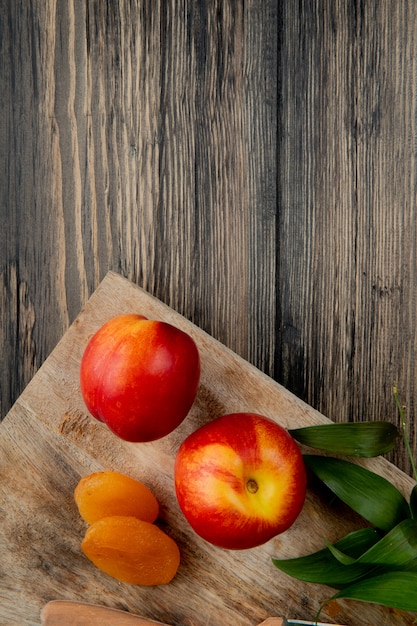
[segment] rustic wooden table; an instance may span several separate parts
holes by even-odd
[[[294,424],[305,426],[327,422],[325,417],[157,299],[117,274],[109,272],[63,337],[0,424],[0,626],[39,626],[41,609],[51,600],[82,601],[121,609],[175,626],[255,626],[268,617],[282,615],[299,619],[313,619],[323,602],[331,598],[337,590],[293,579],[274,567],[271,557],[286,558],[310,553],[325,547],[324,538],[333,542],[364,526],[364,520],[344,506],[332,501],[309,481],[306,499],[300,515],[290,529],[263,545],[249,550],[226,550],[213,546],[196,535],[179,509],[173,482],[175,457],[180,443],[192,432],[218,415],[247,409],[268,416],[287,428]],[[164,320],[190,334],[197,343],[201,360],[201,377],[196,399],[184,422],[169,435],[153,442],[131,444],[114,436],[109,429],[88,414],[79,389],[79,364],[88,339],[108,318],[132,310],[141,312],[150,319]],[[159,501],[161,514],[157,522],[179,545],[181,560],[177,574],[169,584],[150,587],[123,583],[101,572],[83,556],[80,546],[86,527],[75,505],[73,493],[80,477],[102,469],[112,469],[134,477],[149,486]],[[354,626],[411,626],[416,623],[416,614],[370,604],[334,599],[322,609],[322,621]],[[415,482],[385,458],[362,460],[368,468],[389,479],[408,497]],[[80,619],[72,626],[93,626]]]
[[[1,186],[0,275],[1,417],[5,415],[68,328],[108,270],[114,270],[150,292],[333,420],[398,419],[392,391],[394,381],[407,408],[408,432],[415,449],[417,377],[415,362],[417,261],[416,257],[417,5],[414,0],[367,2],[356,0],[228,0],[120,0],[116,2],[65,0],[29,3],[4,0],[0,3],[0,128]],[[409,474],[411,470],[403,446],[389,458]]]

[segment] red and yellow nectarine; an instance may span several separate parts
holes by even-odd
[[[191,336],[166,322],[150,320],[139,314],[124,314],[111,319],[98,330],[89,341],[82,358],[80,370],[81,391],[88,410],[95,418],[105,423],[120,438],[133,442],[143,442],[158,439],[173,431],[185,418],[195,400],[200,374],[200,361],[197,347]]]
[[[219,417],[197,429],[182,442],[177,454],[175,464],[175,486],[178,502],[184,515],[195,532],[210,543],[226,549],[248,549],[264,543],[286,530],[294,523],[303,506],[306,492],[306,474],[303,458],[296,442],[285,429],[269,418],[251,413],[236,413]]]

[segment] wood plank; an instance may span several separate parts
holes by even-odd
[[[0,235],[0,293],[2,297],[0,339],[7,365],[1,371],[1,417],[7,412],[109,269],[123,274],[189,318],[271,374],[274,360],[275,293],[276,123],[276,44],[277,9],[274,1],[217,2],[135,0],[112,3],[49,0],[31,10],[12,2],[2,4],[3,78],[8,95],[0,152],[6,154],[3,200],[5,228]]]
[[[416,238],[415,181],[417,10],[414,0],[365,3],[355,0],[208,2],[204,0],[121,0],[117,4],[55,0],[29,5],[6,0],[0,4],[0,105],[2,113],[0,128],[0,342],[4,364],[0,374],[0,415],[2,419],[109,270],[117,271],[177,310],[325,415],[337,421],[385,418],[398,420],[390,387],[396,381],[408,410],[407,421],[412,447],[416,450]],[[390,458],[409,474],[411,470],[406,450],[400,447]]]
[[[210,624],[253,626],[269,616],[283,614],[304,619],[312,619],[321,603],[332,591],[292,580],[274,568],[270,556],[288,557],[306,553],[323,546],[323,535],[332,541],[363,524],[343,508],[329,506],[320,492],[310,489],[303,512],[291,529],[261,547],[243,551],[220,550],[198,538],[185,521],[177,505],[173,483],[173,467],[176,450],[185,436],[201,424],[222,413],[249,409],[267,415],[286,427],[327,422],[326,418],[213,338],[145,291],[116,274],[109,273],[0,425],[0,548],[2,555],[0,583],[0,622],[12,626],[38,625],[41,606],[53,599],[85,601],[122,609],[177,626],[206,626]],[[111,316],[128,311],[140,312],[151,318],[165,320],[190,333],[199,347],[202,367],[201,382],[195,404],[183,424],[175,431],[159,441],[143,444],[132,444],[118,439],[103,425],[88,415],[80,393],[78,380],[80,359],[89,337]],[[80,477],[101,468],[113,469],[127,473],[148,484],[160,501],[163,528],[178,541],[182,556],[180,571],[168,586],[145,588],[120,583],[99,571],[83,557],[79,547],[85,528],[73,501],[73,491]],[[403,613],[360,604],[336,602],[322,616],[350,625],[385,624],[394,614],[397,626],[413,623],[414,617]],[[363,463],[391,479],[407,494],[412,480],[383,458]]]
[[[396,382],[408,412],[408,429],[413,451],[416,447],[416,380],[415,357],[416,333],[416,221],[415,183],[417,171],[416,146],[417,6],[415,2],[390,2],[366,3],[325,0],[318,2],[283,3],[280,56],[281,72],[279,167],[280,194],[279,237],[279,305],[281,313],[281,336],[277,380],[335,421],[387,418],[396,422],[398,415],[391,390]],[[403,448],[390,457],[408,472],[411,466]]]

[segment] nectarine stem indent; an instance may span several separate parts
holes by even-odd
[[[306,474],[303,457],[297,444],[285,428],[266,416],[250,413],[235,413],[214,418],[193,431],[180,445],[175,459],[175,488],[179,506],[194,531],[204,539],[219,547],[227,549],[249,549],[264,543],[290,528],[300,513],[304,503],[306,492]]]
[[[253,479],[249,479],[246,484],[246,485],[248,492],[253,494],[257,492],[258,490],[258,486],[257,482]]]

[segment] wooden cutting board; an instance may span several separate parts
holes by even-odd
[[[0,625],[39,625],[41,607],[51,599],[80,600],[125,610],[177,626],[254,626],[270,615],[286,615],[294,618],[313,619],[320,604],[333,593],[331,589],[295,581],[274,568],[270,558],[298,556],[323,547],[325,537],[332,542],[363,523],[347,513],[346,509],[330,507],[322,494],[310,488],[303,512],[290,530],[261,547],[246,551],[232,552],[213,547],[196,536],[186,523],[176,503],[173,482],[173,467],[176,450],[183,439],[198,426],[220,414],[249,410],[270,416],[285,427],[292,428],[325,422],[326,418],[149,294],[116,274],[110,272],[0,425]],[[108,319],[123,312],[136,312],[172,323],[192,335],[200,350],[202,367],[201,382],[196,402],[182,425],[173,433],[157,442],[134,444],[121,441],[87,413],[80,394],[78,379],[79,362],[89,337]],[[160,500],[163,528],[175,538],[181,548],[182,560],[178,574],[169,585],[153,588],[144,588],[121,583],[100,572],[81,553],[80,544],[86,528],[73,502],[73,491],[81,476],[100,469],[111,469],[125,472],[147,484]],[[336,602],[322,613],[322,619],[356,626],[412,624],[415,616],[361,603]],[[408,496],[413,481],[383,458],[364,463],[391,479]]]

